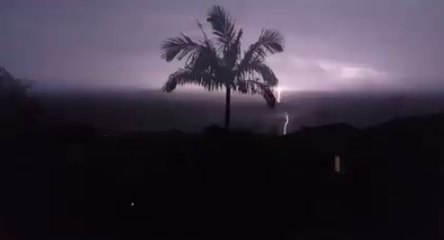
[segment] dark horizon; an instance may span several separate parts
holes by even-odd
[[[171,94],[163,93],[160,89],[149,90],[139,89],[127,90],[119,89],[107,90],[101,89],[95,90],[89,88],[82,90],[67,89],[63,91],[30,92],[39,99],[46,112],[45,118],[62,120],[66,122],[73,122],[90,124],[98,128],[119,131],[170,130],[174,129],[189,132],[200,132],[206,127],[213,125],[221,125],[224,103],[223,92],[190,91],[185,88]],[[357,127],[366,127],[401,117],[432,114],[444,112],[444,96],[441,91],[437,93],[403,92],[342,92],[332,91],[324,92],[320,91],[288,92],[284,91],[277,106],[272,110],[265,108],[262,96],[233,94],[233,124],[235,129],[243,129],[256,132],[264,132],[277,131],[280,135],[285,119],[285,113],[289,114],[288,133],[294,132],[305,126],[320,126],[328,124],[345,123]]]

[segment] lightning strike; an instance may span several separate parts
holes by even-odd
[[[289,116],[287,112],[286,111],[284,116],[285,118],[285,122],[283,126],[283,135],[286,135],[287,133],[287,127],[289,123],[290,119],[289,121]]]

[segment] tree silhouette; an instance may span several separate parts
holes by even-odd
[[[30,127],[41,110],[40,105],[32,97],[28,96],[28,89],[30,88],[30,84],[23,80],[14,77],[4,68],[0,65],[0,135],[8,135],[6,134],[18,130],[24,130],[29,127]]]
[[[177,37],[167,39],[161,44],[162,58],[169,62],[175,59],[180,60],[185,59],[185,66],[172,73],[163,87],[164,91],[169,92],[173,91],[177,85],[192,84],[203,86],[207,91],[226,89],[225,121],[225,128],[229,130],[230,124],[230,114],[231,92],[236,91],[242,93],[261,94],[265,99],[269,107],[273,108],[276,104],[276,100],[273,93],[273,87],[278,84],[278,80],[271,68],[265,62],[265,57],[269,54],[279,53],[283,51],[283,37],[279,32],[272,30],[262,30],[258,40],[254,43],[242,54],[241,51],[241,40],[243,33],[242,29],[237,27],[230,14],[223,8],[219,6],[214,6],[209,11],[207,20],[211,25],[215,39],[209,39],[201,23],[197,23],[203,35],[203,40],[197,41],[193,40],[184,34]]]

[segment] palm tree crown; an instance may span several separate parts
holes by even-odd
[[[203,35],[203,39],[199,41],[193,40],[184,34],[173,38],[168,38],[161,44],[162,58],[169,62],[175,59],[180,60],[185,59],[185,66],[172,73],[163,87],[164,91],[169,92],[173,91],[177,85],[194,84],[202,86],[208,90],[218,90],[225,88],[227,92],[225,127],[228,128],[230,119],[230,94],[231,90],[243,93],[261,94],[265,99],[269,107],[275,107],[276,101],[273,92],[273,88],[278,84],[278,80],[271,68],[265,62],[265,57],[270,54],[278,53],[283,51],[283,37],[279,32],[272,30],[262,30],[258,40],[254,43],[242,54],[241,51],[241,40],[243,33],[241,28],[236,27],[235,22],[227,11],[223,8],[219,6],[214,6],[209,10],[207,21],[211,24],[212,32],[215,36],[214,40],[208,38],[208,36],[205,32],[202,25],[198,21],[198,25]]]

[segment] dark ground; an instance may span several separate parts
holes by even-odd
[[[357,129],[344,124],[305,129],[285,137],[236,131],[229,133],[215,127],[206,129],[204,133],[194,134],[175,131],[114,134],[85,125],[51,125],[28,129],[22,129],[2,138],[0,168],[1,199],[0,238],[5,239],[443,239],[442,218],[444,214],[442,206],[444,115],[429,115],[420,117],[398,119],[364,129]],[[342,173],[335,173],[333,165],[335,155],[340,156],[343,164]]]

